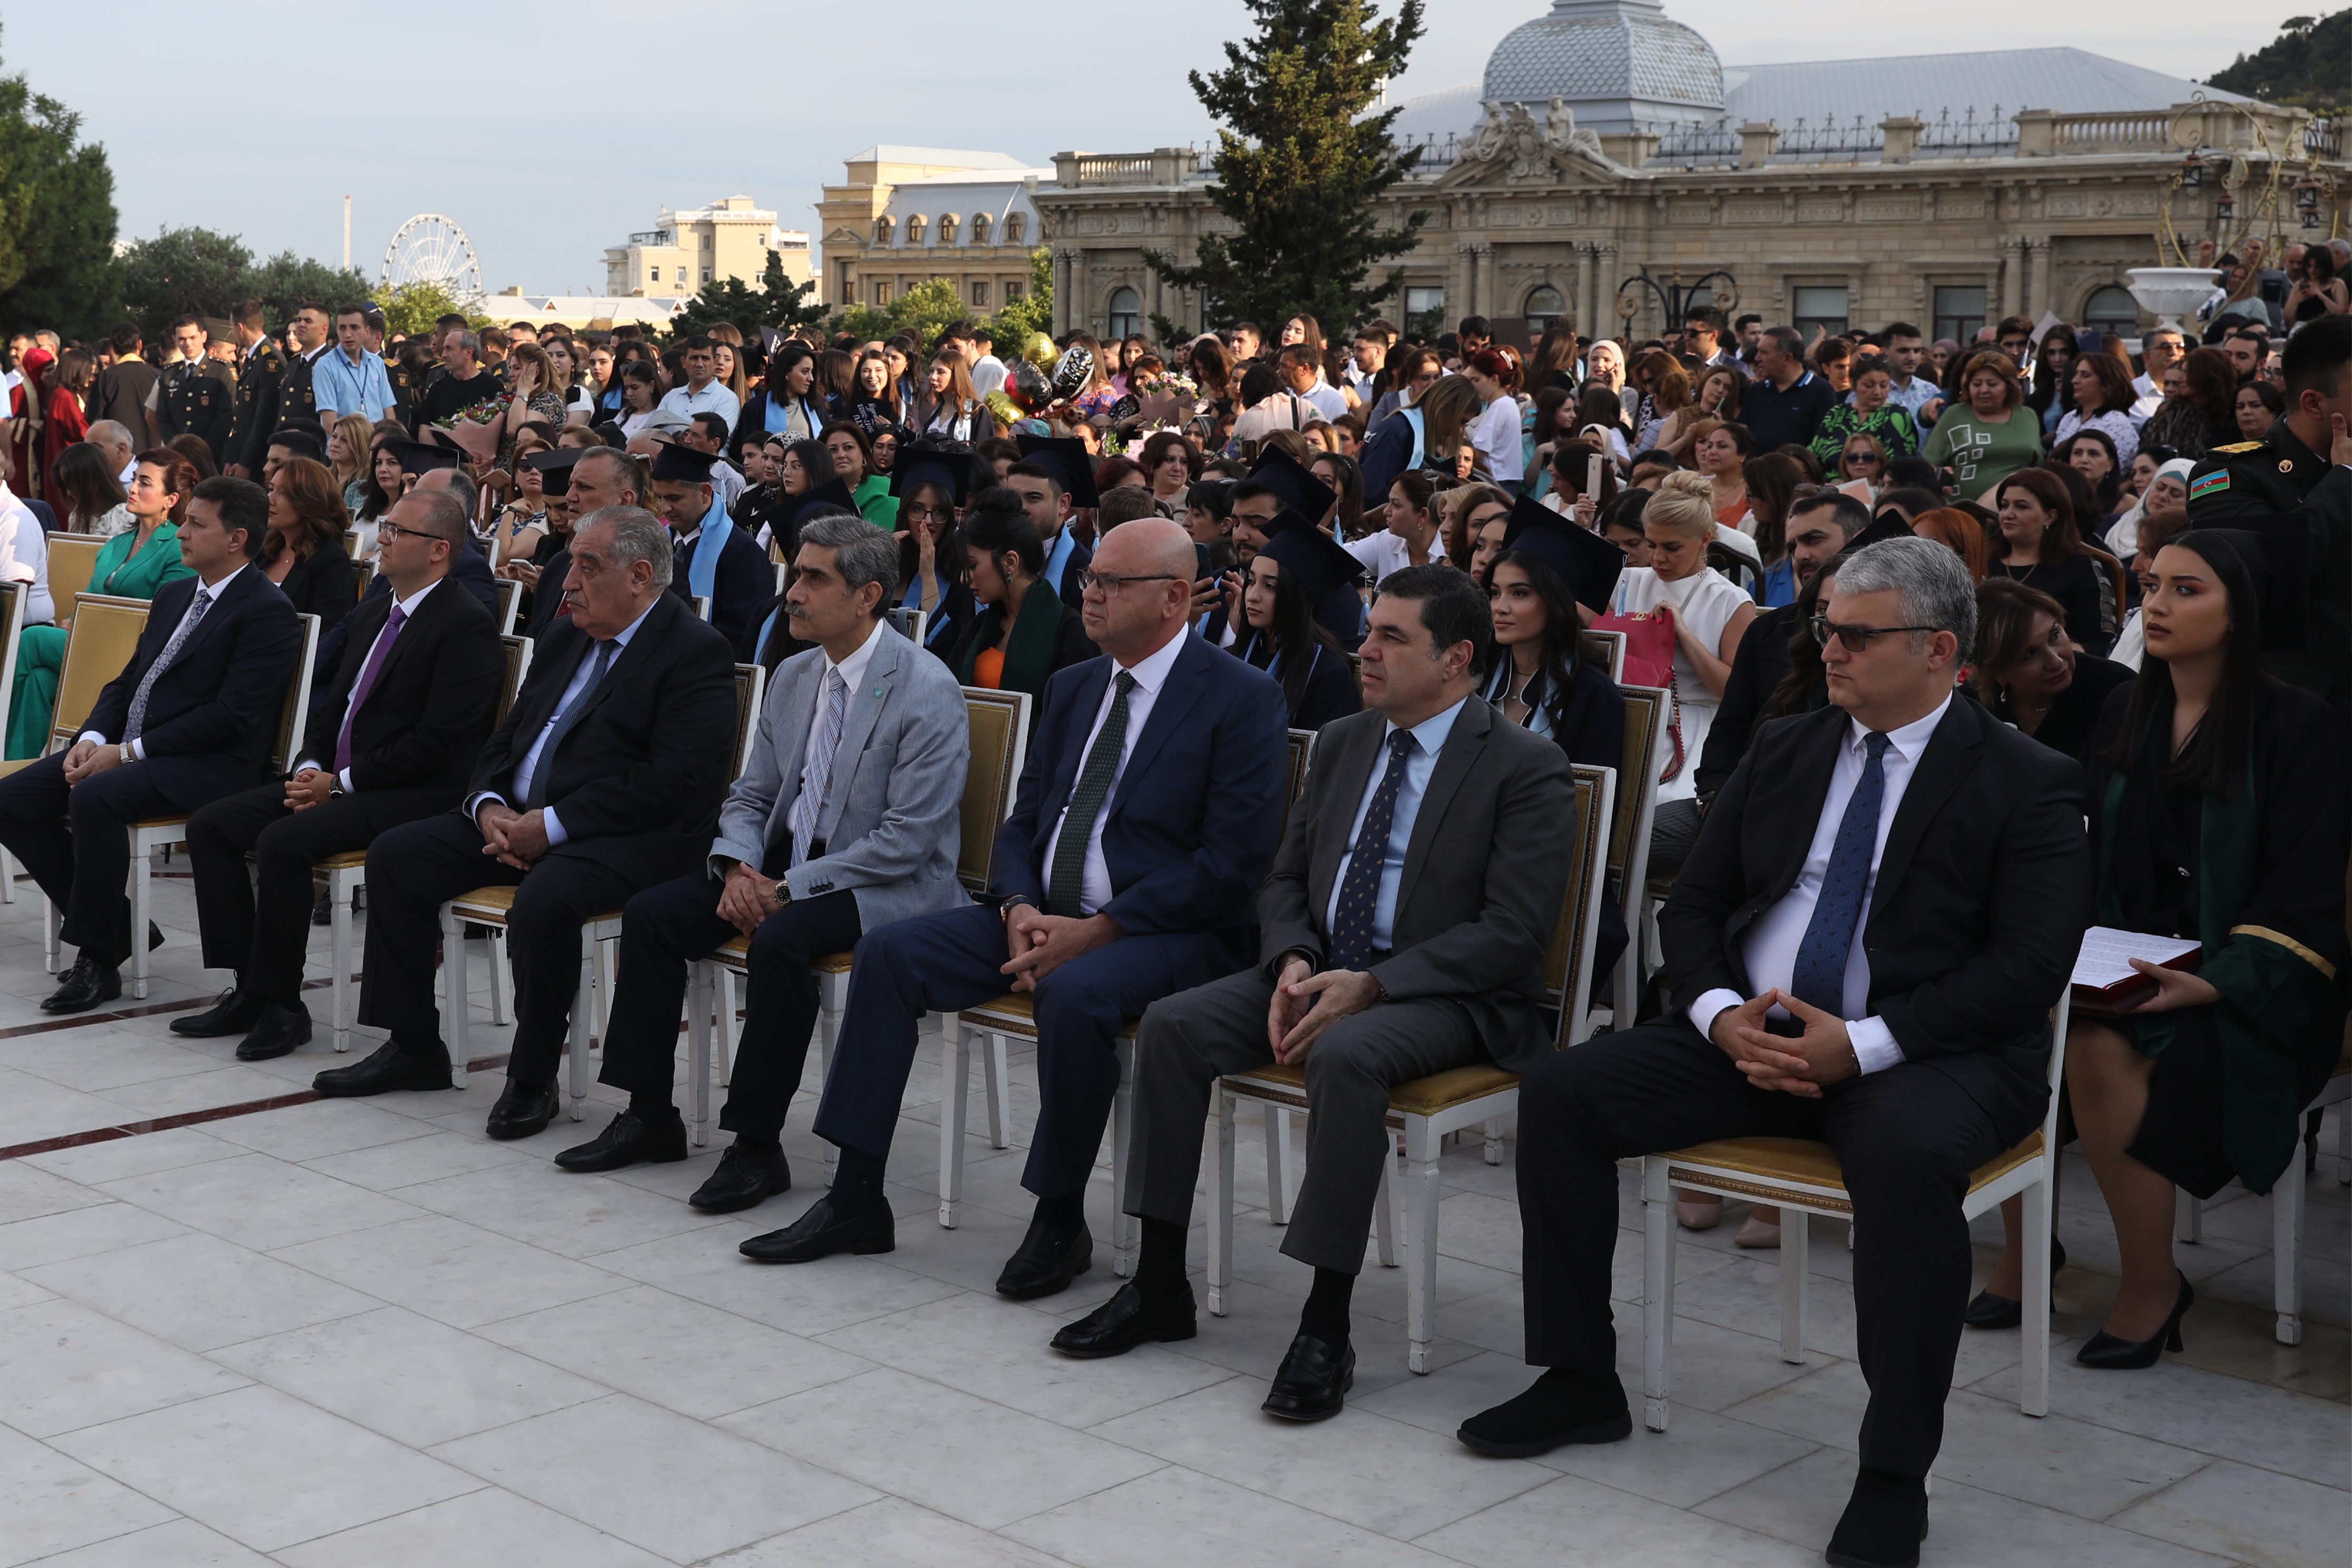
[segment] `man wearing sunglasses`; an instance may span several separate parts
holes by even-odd
[[[1937,1455],[1972,1265],[1961,1204],[1971,1173],[2038,1127],[2045,1109],[2050,1018],[2092,915],[2092,863],[2080,767],[1954,697],[1976,631],[1974,586],[1955,552],[1936,541],[1895,539],[1857,551],[1841,568],[1818,621],[1831,705],[1764,730],[1717,799],[1658,920],[1677,1011],[1540,1061],[1521,1083],[1518,1184],[1527,1240],[1526,1314],[1530,1362],[1547,1369],[1532,1388],[1463,1425],[1463,1442],[1492,1457],[1528,1457],[1567,1443],[1617,1441],[1631,1432],[1609,1306],[1620,1159],[1738,1136],[1823,1140],[1837,1152],[1853,1207],[1853,1280],[1862,1372],[1870,1391],[1853,1496],[1829,1542],[1827,1561],[1864,1568],[1916,1563],[1928,1518],[1924,1479]]]

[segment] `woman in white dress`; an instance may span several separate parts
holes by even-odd
[[[1706,475],[1685,471],[1666,475],[1641,515],[1653,564],[1625,571],[1612,606],[1614,613],[1655,613],[1668,621],[1676,637],[1673,679],[1683,763],[1673,777],[1659,783],[1650,864],[1664,875],[1678,868],[1698,832],[1699,815],[1696,800],[1696,767],[1721,699],[1738,645],[1758,613],[1751,598],[1706,564],[1706,550],[1717,528],[1711,483]]]

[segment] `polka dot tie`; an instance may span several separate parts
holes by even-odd
[[[1868,758],[1841,821],[1814,910],[1793,963],[1790,994],[1833,1016],[1843,1016],[1845,973],[1869,881],[1885,787],[1883,758],[1890,738],[1874,731],[1864,737]]]
[[[1107,800],[1122,759],[1129,718],[1129,699],[1137,683],[1131,672],[1120,669],[1115,677],[1112,701],[1080,771],[1056,841],[1048,891],[1048,913],[1075,918],[1081,915],[1085,868],[1094,825]]]
[[[1412,731],[1401,730],[1390,736],[1390,759],[1363,817],[1349,859],[1330,939],[1329,968],[1360,971],[1368,966],[1374,949],[1376,905],[1393,825],[1394,810],[1415,741]]]

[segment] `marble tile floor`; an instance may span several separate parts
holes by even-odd
[[[1861,1402],[1843,1226],[1816,1227],[1814,1343],[1801,1366],[1778,1357],[1776,1258],[1738,1252],[1731,1225],[1681,1237],[1673,1430],[1515,1463],[1476,1459],[1451,1437],[1462,1417],[1524,1386],[1513,1175],[1469,1146],[1445,1159],[1436,1373],[1405,1372],[1402,1278],[1370,1265],[1358,1293],[1359,1386],[1340,1418],[1298,1429],[1256,1410],[1307,1282],[1265,1217],[1264,1152],[1255,1117],[1241,1124],[1234,1312],[1190,1341],[1097,1363],[1053,1357],[1046,1338],[1109,1291],[1108,1166],[1089,1196],[1099,1266],[1065,1297],[1015,1305],[988,1289],[1028,1213],[1018,1182],[1036,1086],[1026,1054],[1013,1059],[1015,1148],[991,1151],[974,1104],[962,1227],[936,1226],[938,1051],[928,1039],[900,1120],[897,1252],[784,1269],[748,1264],[733,1244],[796,1215],[823,1172],[803,1095],[785,1136],[802,1189],[743,1215],[705,1217],[685,1205],[727,1137],[682,1164],[576,1178],[546,1163],[611,1113],[612,1095],[528,1142],[489,1143],[480,1126],[503,1080],[486,1070],[464,1091],[297,1104],[0,1159],[0,1568],[289,1568],[955,1565],[1439,1564],[1814,1563],[1849,1486]],[[2113,1292],[2113,1242],[2086,1170],[2069,1159],[2059,1224],[2076,1263],[2059,1277],[2050,1417],[2019,1415],[2015,1333],[1967,1336],[1937,1477],[1928,1564],[2340,1565],[2352,1517],[2352,1357],[2347,1357],[2347,1194],[2327,1161],[2309,1188],[2305,1343],[2271,1342],[2269,1199],[2233,1190],[2207,1210],[2204,1242],[2179,1250],[2200,1293],[2182,1353],[2143,1373],[2086,1373],[2071,1360]],[[318,990],[319,1041],[277,1063],[236,1064],[232,1041],[181,1042],[165,1026],[221,983],[197,966],[187,884],[163,879],[155,901],[167,934],[148,1001],[60,1023],[41,1016],[40,902],[26,883],[0,912],[0,1148],[286,1097],[333,1061]],[[1639,1206],[1630,1177],[1620,1194],[1621,1371],[1638,1386]],[[476,963],[475,1055],[503,1051]],[[1978,1226],[1980,1272],[1999,1232]]]

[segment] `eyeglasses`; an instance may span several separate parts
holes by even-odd
[[[1934,632],[1937,628],[1916,626],[1881,627],[1837,625],[1822,616],[1816,616],[1809,623],[1816,643],[1825,647],[1833,634],[1850,652],[1863,652],[1873,638],[1898,632]]]
[[[914,521],[948,521],[953,517],[952,509],[946,508],[908,506],[904,509],[904,515]]]
[[[378,524],[378,538],[380,542],[392,541],[404,536],[447,542],[454,542],[444,535],[405,527],[385,521]]]
[[[1845,466],[1850,467],[1860,465],[1876,465],[1881,460],[1875,453],[1861,450],[1845,453],[1843,459]]]
[[[1083,570],[1079,575],[1082,590],[1098,590],[1106,599],[1117,597],[1122,587],[1130,583],[1185,580],[1175,574],[1149,574],[1127,576],[1108,575]]]

